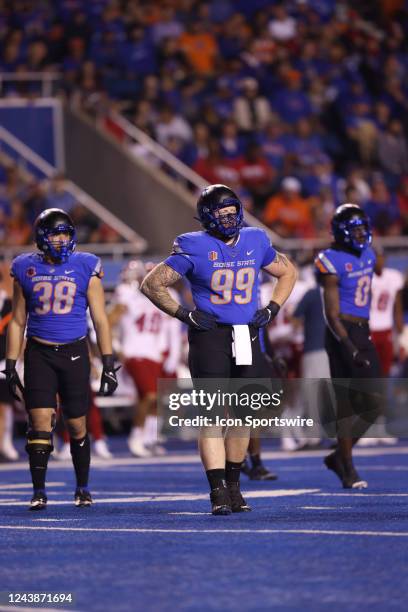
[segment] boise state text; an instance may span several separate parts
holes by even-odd
[[[88,307],[87,294],[89,282],[92,276],[103,277],[101,259],[92,254],[83,252],[72,253],[63,263],[47,263],[42,255],[37,253],[22,254],[13,260],[10,274],[19,282],[25,298],[28,317],[27,328],[27,337],[36,337],[55,343],[67,343],[87,335],[87,327],[86,312]]]
[[[323,251],[319,254],[315,261],[315,265],[318,276],[329,274],[338,275],[339,294],[340,313],[356,316],[368,319],[369,317],[371,297],[371,284],[376,258],[374,250],[368,245],[360,254],[355,254],[334,248],[330,248]]]
[[[180,235],[175,239],[172,254],[163,262],[189,280],[196,309],[215,315],[220,324],[248,324],[258,307],[257,295],[260,269],[268,265],[275,259],[276,253],[266,233],[259,228],[242,228],[236,242],[230,245],[204,231],[193,232]]]

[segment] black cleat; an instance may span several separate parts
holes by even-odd
[[[239,483],[227,483],[227,486],[231,502],[231,509],[233,513],[240,512],[247,512],[251,511],[251,507],[247,504],[241,493]]]
[[[83,488],[77,488],[75,492],[74,500],[75,506],[80,507],[84,507],[91,506],[93,502],[90,492],[87,489]]]
[[[330,470],[334,471],[340,480],[343,482],[344,472],[344,466],[339,454],[335,451],[327,456],[324,460],[325,466]]]
[[[355,468],[351,459],[350,461],[344,464],[344,475],[342,480],[343,488],[362,489],[368,487],[368,483],[360,477]]]
[[[44,491],[39,491],[35,492],[31,500],[29,509],[32,511],[36,511],[45,509],[47,505],[47,497]]]
[[[263,481],[270,481],[275,480],[279,477],[270,471],[262,464],[254,467],[250,469],[249,476],[250,480]]]
[[[228,515],[232,513],[231,505],[231,501],[228,489],[225,487],[218,487],[220,488],[213,489],[210,494],[210,499],[212,506],[212,515]]]

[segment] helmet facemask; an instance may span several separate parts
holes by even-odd
[[[61,224],[53,228],[49,229],[46,228],[38,230],[38,238],[37,242],[38,246],[42,252],[53,260],[59,263],[65,263],[76,247],[76,238],[74,226],[63,224]],[[59,234],[66,234],[69,236],[68,240],[61,240],[57,243],[51,238],[54,236]]]
[[[235,236],[239,231],[243,224],[243,218],[242,207],[239,201],[234,198],[226,198],[216,208],[204,210],[204,213],[210,218],[205,225],[206,229],[213,233],[216,233],[224,237],[231,238]],[[222,213],[223,210],[230,207],[235,207],[235,212]]]

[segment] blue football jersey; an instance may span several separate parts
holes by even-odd
[[[11,268],[11,276],[17,280],[22,288],[26,303],[27,318],[27,337],[35,336],[54,343],[65,343],[73,341],[87,334],[87,310],[88,306],[87,293],[89,282],[92,276],[103,276],[101,260],[93,254],[82,252],[76,252],[71,254],[65,263],[47,263],[41,254],[37,253],[22,254],[13,260]]]
[[[257,228],[242,228],[235,244],[229,245],[204,231],[195,232],[179,235],[174,243],[172,253],[164,262],[186,278],[190,283],[194,302],[197,309],[215,315],[219,323],[228,324],[248,324],[258,307],[258,277],[260,269],[273,261],[276,254],[265,231]]]
[[[371,285],[376,257],[374,250],[368,246],[359,256],[352,253],[331,248],[322,251],[315,260],[316,271],[318,275],[332,274],[337,275],[339,292],[340,310],[341,314],[348,314],[369,319],[370,304],[371,300]]]

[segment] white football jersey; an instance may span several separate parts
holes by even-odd
[[[371,291],[372,291],[372,296],[370,312],[370,329],[373,331],[380,331],[391,330],[394,325],[394,318],[393,314],[395,301],[397,292],[404,286],[404,276],[398,271],[391,268],[384,268],[380,276],[376,274],[373,275]]]
[[[300,345],[303,341],[303,332],[301,328],[295,328],[290,320],[297,305],[311,285],[309,282],[298,280],[295,285],[288,299],[279,311],[272,324],[268,326],[268,336],[272,344],[278,342],[288,342]],[[266,306],[272,298],[273,291],[276,281],[272,280],[272,282],[268,282],[261,285],[260,299],[262,307]]]
[[[118,323],[119,339],[121,346],[121,351],[125,357],[130,358],[148,359],[156,362],[161,363],[163,354],[166,349],[163,331],[168,316],[157,308],[148,298],[141,293],[136,283],[130,284],[122,283],[115,289],[114,303],[123,305],[127,308]]]

